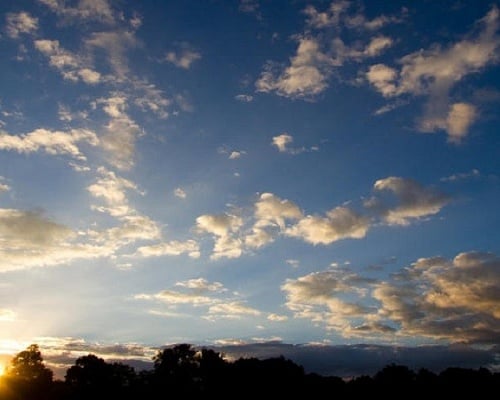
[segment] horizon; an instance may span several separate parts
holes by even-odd
[[[0,99],[0,359],[3,363],[30,344],[37,343],[48,363],[59,372],[79,356],[90,353],[109,359],[148,362],[154,350],[168,344],[183,343],[264,356],[280,350],[306,363],[309,370],[343,370],[333,359],[341,356],[353,371],[371,370],[386,358],[412,360],[433,370],[451,362],[474,367],[500,368],[500,243],[498,239],[500,186],[499,106],[500,102],[500,4],[496,1],[389,2],[327,1],[265,2],[257,0],[167,2],[91,0],[22,0],[0,4],[0,36],[2,89]]]

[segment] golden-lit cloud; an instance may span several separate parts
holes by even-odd
[[[352,238],[358,239],[365,237],[370,226],[370,222],[369,218],[358,214],[346,207],[338,207],[327,212],[325,217],[321,217],[308,215],[286,230],[287,235],[301,238],[305,241],[314,244],[330,244],[341,239]]]
[[[436,214],[450,201],[450,197],[430,187],[424,187],[412,180],[398,177],[390,177],[378,180],[374,183],[374,191],[381,192],[387,191],[391,192],[396,196],[398,204],[394,206],[385,205],[375,198],[365,204],[369,207],[375,206],[382,215],[385,221],[391,225],[407,225],[413,220],[417,220],[421,218]]]

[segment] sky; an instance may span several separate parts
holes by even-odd
[[[438,364],[497,367],[500,361],[500,243],[499,239],[500,159],[499,133],[500,81],[500,3],[489,1],[242,1],[23,0],[0,3],[0,354],[5,358],[36,342],[50,367],[62,369],[78,356],[90,353],[109,358],[146,363],[161,345],[180,343],[221,348],[225,354],[285,355],[326,373],[359,373],[373,367],[373,360],[400,360],[430,367]]]

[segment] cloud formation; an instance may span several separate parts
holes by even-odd
[[[187,48],[182,48],[178,53],[171,51],[166,54],[165,59],[167,62],[171,63],[177,67],[184,69],[190,69],[191,65],[197,60],[201,59],[201,53],[191,50]]]
[[[97,146],[100,142],[96,134],[92,131],[85,129],[71,129],[67,132],[61,131],[56,131],[40,128],[31,132],[20,135],[11,135],[0,131],[0,150],[8,150],[26,154],[35,152],[42,150],[51,155],[66,155],[78,161],[86,161],[86,156],[82,153],[77,144],[80,142],[93,146]]]
[[[295,99],[313,100],[329,86],[329,81],[335,70],[349,62],[357,62],[377,56],[393,45],[393,40],[389,37],[382,35],[373,36],[373,32],[391,23],[398,23],[402,21],[402,17],[380,15],[372,20],[368,20],[361,11],[350,12],[351,3],[334,1],[326,11],[319,11],[314,5],[309,5],[303,10],[306,17],[306,27],[304,32],[292,37],[298,43],[295,55],[291,57],[287,67],[269,60],[264,66],[260,76],[255,85],[258,92],[274,92],[280,96]],[[348,32],[353,29],[357,30],[357,35],[361,37],[367,36],[366,42],[361,40],[351,45],[346,45],[342,36],[344,32]]]
[[[382,64],[376,64],[371,66],[366,74],[367,79],[384,97],[389,98],[409,94],[415,96],[424,96],[428,99],[424,109],[424,114],[418,122],[418,129],[423,132],[434,132],[438,130],[443,130],[447,132],[449,141],[453,143],[460,143],[467,135],[470,127],[478,117],[477,109],[473,104],[462,102],[450,103],[449,99],[451,90],[466,77],[477,72],[498,61],[498,51],[500,47],[500,40],[497,32],[499,27],[500,13],[497,6],[492,6],[491,10],[479,21],[478,25],[481,29],[476,36],[471,35],[445,48],[438,45],[432,45],[429,49],[416,51],[398,59],[399,69]]]
[[[38,18],[32,16],[26,12],[21,12],[17,13],[7,13],[6,18],[6,31],[8,36],[12,38],[18,38],[22,34],[30,34],[37,30],[39,25]]]
[[[393,274],[387,281],[375,281],[349,271],[336,269],[313,273],[285,281],[281,288],[286,294],[286,305],[297,318],[308,319],[346,337],[376,337],[380,340],[392,340],[393,335],[447,340],[453,342],[495,344],[500,330],[500,319],[499,296],[500,290],[499,257],[491,253],[468,252],[458,254],[452,261],[441,257],[422,258],[400,272]]]

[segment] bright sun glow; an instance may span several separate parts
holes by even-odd
[[[0,364],[0,376],[4,375],[5,371],[5,366],[2,364]]]

